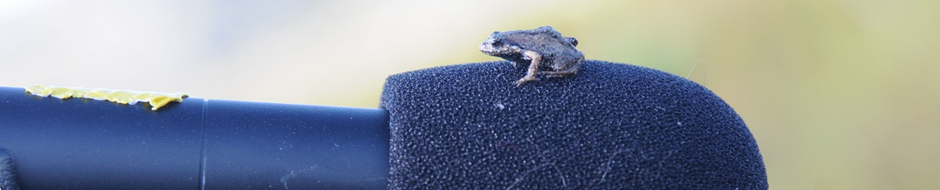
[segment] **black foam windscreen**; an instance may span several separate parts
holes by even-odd
[[[444,66],[396,74],[387,78],[380,105],[389,111],[391,139],[389,189],[717,189],[768,189],[765,169],[756,142],[743,121],[728,104],[703,86],[681,77],[644,67],[593,60],[587,60],[576,75],[562,78],[543,78],[517,87],[513,82],[525,75],[525,67],[514,68],[509,62],[501,61]]]

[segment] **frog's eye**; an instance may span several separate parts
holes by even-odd
[[[569,43],[570,43],[575,46],[579,45],[578,44],[578,40],[576,38],[572,37],[566,37]]]
[[[503,42],[501,42],[503,41],[496,38],[495,38],[493,39],[492,39],[490,44],[493,46],[501,46]]]

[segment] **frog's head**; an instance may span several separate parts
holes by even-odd
[[[572,37],[565,37],[566,40],[574,46],[577,46],[578,44],[578,40],[576,38]]]
[[[502,33],[498,31],[494,31],[478,48],[484,53],[488,55],[502,57],[514,55],[520,55],[522,50],[517,44],[510,40],[506,39]]]

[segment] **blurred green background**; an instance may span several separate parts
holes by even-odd
[[[462,2],[434,1],[311,1],[185,0],[117,1],[0,0],[0,86],[22,87],[34,84],[185,93],[201,98],[376,108],[384,79],[391,74],[435,66],[498,60],[480,53],[476,47],[493,31],[528,29],[549,24],[567,36],[577,37],[587,58],[639,65],[685,76],[696,61],[701,60],[689,78],[708,87],[735,108],[749,126],[760,146],[772,189],[940,189],[940,124],[940,1],[879,1],[819,0],[767,1],[734,0],[716,1],[482,1]]]

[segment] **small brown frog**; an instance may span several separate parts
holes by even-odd
[[[527,82],[537,80],[536,75],[544,75],[550,77],[561,77],[570,76],[576,74],[584,59],[583,53],[575,48],[578,42],[575,38],[562,36],[559,32],[549,26],[544,26],[536,29],[528,30],[520,30],[501,32],[497,31],[492,33],[478,48],[485,54],[502,58],[512,62],[514,67],[521,63],[530,62],[526,75],[522,78],[515,82],[517,86]],[[539,67],[543,65],[552,68],[552,71],[538,71]]]

